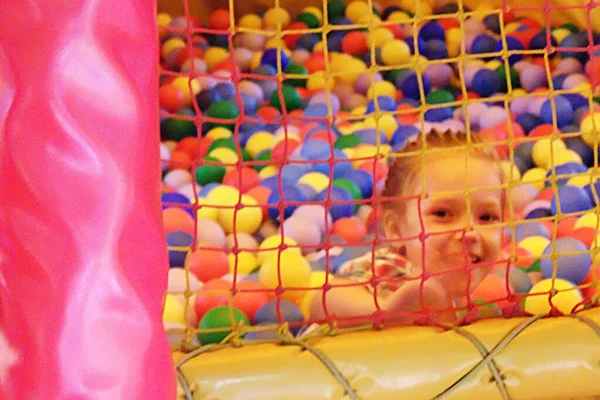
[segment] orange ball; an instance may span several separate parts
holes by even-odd
[[[542,200],[551,201],[555,194],[553,189],[552,187],[548,187],[540,191],[536,197],[536,200]]]
[[[181,151],[187,153],[190,157],[192,161],[199,159],[201,154],[200,140],[196,137],[185,137],[178,143],[175,151]]]
[[[239,291],[234,296],[232,300],[233,306],[241,311],[253,322],[256,313],[261,307],[269,301],[268,291],[260,284],[250,281],[241,281],[235,286]]]
[[[202,288],[199,289],[196,293],[194,306],[199,321],[209,310],[216,307],[228,305],[229,297],[229,292],[231,289],[232,284],[224,280],[218,279],[205,282]]]
[[[284,139],[278,142],[272,149],[271,158],[274,163],[277,164],[281,163],[288,158],[293,151],[301,144],[299,140],[291,138],[287,138],[289,139]]]
[[[358,170],[359,169],[366,171],[374,175],[374,181],[377,182],[381,179],[384,179],[387,175],[389,169],[386,163],[380,160],[375,162],[374,160],[368,160],[358,166]]]
[[[310,74],[321,71],[324,71],[326,66],[324,52],[314,52],[305,63],[305,67]]]
[[[342,41],[342,48],[343,52],[348,54],[355,55],[361,55],[366,53],[369,49],[367,41],[367,36],[365,33],[358,31],[352,31],[347,34]]]
[[[582,227],[577,229],[572,232],[571,237],[578,240],[582,243],[589,248],[593,245],[596,237],[598,233],[594,228],[590,227]]]
[[[566,237],[571,237],[574,230],[574,227],[578,220],[578,216],[571,216],[573,217],[568,217],[562,220],[558,223],[557,230],[557,238]]]
[[[454,18],[442,18],[438,20],[438,22],[444,29],[444,31],[448,31],[449,29],[456,28],[460,28],[460,22],[458,19]]]
[[[225,9],[218,9],[211,14],[209,18],[209,27],[213,29],[227,30],[230,26],[230,15],[229,10]]]
[[[490,274],[477,286],[470,296],[472,300],[482,300],[495,303],[500,306],[509,304],[508,297],[514,293],[514,289],[511,287],[510,283],[506,281],[506,276],[502,276]]]
[[[255,113],[267,121],[272,120],[279,118],[281,114],[277,108],[270,106],[264,106],[266,107],[262,107]]]
[[[170,84],[166,84],[159,88],[159,104],[161,108],[170,112],[174,113],[182,109],[185,105],[185,98],[184,94],[182,90]]]
[[[215,279],[221,278],[229,272],[229,266],[226,252],[221,249],[212,249],[200,244],[198,249],[193,252],[189,257],[189,269],[200,281],[205,282]]]
[[[288,34],[283,37],[283,39],[289,49],[294,49],[298,41],[302,36],[304,34],[298,33],[299,34],[293,33],[295,34]],[[286,31],[291,30],[305,30],[309,28],[305,23],[297,21],[290,24],[286,29]]]
[[[163,220],[163,227],[165,234],[175,231],[180,231],[188,233],[193,236],[195,232],[194,220],[192,216],[187,212],[183,209],[171,207],[172,208],[167,208],[162,212]]]
[[[531,137],[543,137],[552,135],[553,131],[553,126],[549,124],[541,124],[531,130],[528,136]]]
[[[263,216],[264,221],[268,216],[268,200],[271,193],[271,189],[261,186],[257,186],[247,191],[249,192],[245,193],[250,196],[256,200],[258,204],[262,206]]]
[[[230,169],[225,175],[223,179],[223,184],[235,187],[239,189],[242,193],[246,193],[251,189],[257,186],[260,182],[260,178],[259,174],[255,169],[248,167],[242,167],[241,169],[235,168]]]
[[[587,277],[580,283],[581,290],[584,297],[588,297],[593,295],[600,290],[591,286],[587,287],[581,287],[587,284],[589,284],[595,281],[596,282],[600,281],[600,265],[592,265],[589,273]]]
[[[188,153],[183,151],[176,151],[171,152],[171,157],[169,163],[169,170],[181,169],[188,170],[192,167],[192,159]]]
[[[332,229],[332,233],[340,237],[350,244],[354,244],[358,243],[366,236],[367,232],[366,226],[361,220],[356,217],[348,217],[346,218],[341,218],[337,220],[333,223]]]
[[[186,46],[180,50],[177,56],[176,60],[176,64],[179,69],[187,61],[192,58],[204,59],[204,53],[201,48],[195,47],[190,47]]]

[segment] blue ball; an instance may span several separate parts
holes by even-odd
[[[487,29],[492,32],[496,34],[500,34],[500,23],[498,15],[494,14],[493,14],[486,16],[483,21]]]
[[[199,92],[196,96],[196,101],[200,110],[205,111],[210,107],[210,105],[218,101],[222,100],[222,96],[214,89],[204,89]]]
[[[565,80],[569,75],[567,74],[561,74],[557,75],[552,78],[552,82],[555,90],[562,90],[562,87]]]
[[[377,132],[377,129],[373,128],[366,128],[354,132],[354,135],[361,139],[362,143],[376,145],[377,143],[377,137],[379,137],[379,144],[389,144],[387,137],[382,131]]]
[[[599,199],[600,197],[600,181],[595,181],[593,185],[593,189],[592,190],[592,185],[589,184],[584,187],[584,191],[585,190],[589,200],[590,200],[591,204],[594,204],[594,206],[597,206],[598,204],[595,197],[596,195]],[[595,196],[594,194],[594,190],[595,190]]]
[[[425,53],[426,49],[426,41],[421,38],[417,38],[417,45],[419,53],[419,54],[423,55]],[[415,50],[414,41],[414,36],[408,36],[403,39],[407,44],[410,48],[411,54],[416,54]]]
[[[573,162],[563,164],[559,165],[552,168],[547,172],[546,177],[549,178],[554,170],[557,177],[564,176],[566,177],[560,178],[556,181],[561,185],[564,184],[573,176],[567,176],[570,175],[579,174],[587,172],[587,168],[583,165],[579,163]]]
[[[277,59],[278,49],[274,48],[269,48],[264,51],[261,58],[261,64],[265,65],[269,65],[273,67],[276,71],[278,70],[277,63],[278,63]],[[287,67],[289,63],[289,57],[283,51],[279,51],[280,56],[281,60],[281,71],[284,71]]]
[[[543,257],[540,264],[543,276],[547,279],[552,277],[554,269],[554,262],[550,257],[553,253],[554,248],[558,257],[556,261],[556,277],[568,281],[578,286],[589,274],[592,262],[588,247],[574,238],[566,237],[556,239],[553,247],[552,243],[547,246],[543,253]],[[587,252],[582,254],[572,254],[570,253]]]
[[[587,47],[589,44],[588,34],[587,36],[587,30],[570,34],[563,39],[560,43],[560,47],[567,48],[577,49],[579,51],[564,51],[559,53],[565,58],[575,58],[583,64],[587,62],[588,58]]]
[[[546,208],[538,208],[531,211],[526,215],[525,219],[537,219],[544,218],[552,216],[551,210]]]
[[[214,188],[221,186],[221,184],[217,183],[210,183],[202,187],[198,194],[198,198],[199,197],[205,198]]]
[[[412,107],[419,107],[420,103],[419,100],[414,99],[405,97],[398,101],[398,105],[404,105],[404,104],[408,105]]]
[[[265,178],[260,181],[260,186],[270,189],[272,192],[281,190],[280,189],[281,185],[279,182],[279,174],[275,174],[275,175]],[[282,180],[283,182],[283,178],[282,176]]]
[[[214,90],[220,94],[222,99],[225,100],[234,100],[235,102],[236,94],[236,89],[234,85],[232,83],[228,82],[218,82],[212,90]]]
[[[304,116],[308,118],[326,118],[328,114],[328,108],[327,104],[321,103],[312,103],[314,104],[309,104],[304,111]]]
[[[570,124],[569,125],[563,126],[561,129],[562,133],[572,133],[579,132],[579,128],[577,126]]]
[[[529,47],[530,50],[541,50],[546,48],[548,43],[548,42],[545,30],[537,34],[530,40]],[[551,34],[550,38],[551,46],[554,47],[558,47],[558,42]]]
[[[569,93],[561,95],[568,100],[574,110],[578,109],[582,107],[587,107],[589,110],[589,102],[587,98],[580,94],[576,93]]]
[[[555,101],[556,117],[557,125],[559,128],[563,126],[567,125],[572,122],[573,116],[573,109],[570,102],[564,97],[560,95],[554,97]],[[553,124],[553,115],[551,102],[550,98],[543,103],[541,108],[540,115],[541,120],[547,124]]]
[[[377,101],[377,106],[379,107],[379,111],[387,111],[392,112],[397,110],[397,105],[396,100],[388,96],[379,96],[375,99],[373,99],[368,102],[366,112],[368,114],[375,112],[375,101]]]
[[[162,208],[163,210],[172,206],[172,204],[176,204],[191,205],[191,201],[192,199],[188,199],[188,197],[180,193],[174,192],[169,192],[161,194],[161,202],[163,203]],[[189,213],[193,216],[193,213],[190,206],[183,209]]]
[[[347,179],[355,183],[360,188],[363,199],[367,199],[371,198],[373,189],[373,184],[374,182],[372,174],[366,171],[357,169],[348,171],[339,177],[341,179]]]
[[[570,213],[574,213],[591,209],[593,206],[585,189],[580,187],[568,185],[565,185],[558,188],[558,193],[554,195],[551,201],[551,212],[554,217],[558,212],[558,208],[557,201],[560,205],[561,212],[565,214]]]
[[[521,223],[515,227],[515,241],[519,242],[528,237],[535,236],[541,236],[550,239],[550,233],[545,225],[537,222],[533,222],[529,223]]]
[[[254,69],[253,73],[258,75],[267,76],[275,76],[277,75],[277,71],[276,67],[269,64],[262,64],[260,65]],[[258,82],[264,82],[264,80],[258,80]]]
[[[411,98],[419,101],[421,100],[420,95],[419,87],[418,78],[417,74],[413,73],[406,77],[402,83],[401,89],[405,97]],[[431,90],[431,82],[426,76],[422,75],[424,95],[426,96]]]
[[[516,116],[516,121],[523,129],[526,134],[527,134],[542,123],[541,119],[533,114],[528,113],[524,113]]]
[[[298,183],[296,186],[302,193],[308,202],[309,201],[313,201],[315,197],[316,197],[318,193],[316,189],[313,187],[307,184],[302,183]]]
[[[566,138],[564,140],[567,148],[577,153],[581,158],[585,166],[589,168],[594,166],[594,152],[592,148],[579,137],[572,137]]]
[[[263,329],[248,332],[244,337],[245,340],[252,341],[276,341],[280,339],[278,331],[276,327],[274,327],[272,323],[264,323],[262,324],[253,324],[253,328],[254,327]],[[272,329],[265,330],[265,328],[269,327]]]
[[[282,179],[284,185],[295,185],[300,178],[307,173],[310,172],[311,168],[310,164],[301,164],[297,163],[295,164],[288,164],[284,165],[281,171]]]
[[[405,79],[409,76],[415,73],[413,71],[409,69],[401,69],[396,76],[395,82],[394,83],[397,89],[400,89]],[[402,98],[398,103],[398,104],[402,104],[400,102],[404,100],[406,100],[406,98]]]
[[[278,305],[277,300],[273,300],[265,304],[259,308],[254,316],[254,324],[264,324],[279,325],[287,321],[291,325],[289,329],[295,335],[298,333],[304,321],[304,317],[299,307],[290,301],[281,299]],[[279,320],[278,310],[283,320],[284,321]]]
[[[339,17],[332,20],[332,24],[335,25],[352,25],[354,24],[349,18],[345,17]]]
[[[453,113],[451,107],[444,107],[440,108],[430,109],[426,111],[424,117],[426,121],[431,122],[442,122],[453,118]]]
[[[524,49],[523,44],[516,38],[512,36],[506,36],[506,43],[508,51],[515,50],[519,51]],[[508,59],[510,66],[517,62],[523,59],[523,54],[511,54]],[[502,51],[504,49],[503,40],[498,40],[495,46],[495,51],[498,52]]]
[[[516,155],[514,158],[514,164],[517,168],[521,174],[523,174],[530,169],[531,169],[531,166],[527,164],[528,163]]]
[[[240,94],[243,106],[244,114],[246,115],[250,115],[255,114],[258,108],[258,103],[256,100],[256,98],[246,93],[242,93]]]
[[[336,179],[347,172],[352,170],[352,163],[344,160],[348,160],[348,156],[340,149],[335,149],[334,151],[333,178]],[[328,176],[330,175],[330,167],[329,163],[314,163],[313,168],[316,172],[320,172]]]
[[[268,213],[271,219],[278,221],[280,216],[280,213],[278,208],[280,204],[285,203],[286,206],[283,211],[284,218],[289,218],[298,206],[295,204],[290,204],[287,202],[305,202],[306,200],[305,196],[299,189],[294,186],[288,185],[283,185],[280,190],[273,190],[270,195],[267,202],[269,206]]]
[[[329,207],[328,209],[332,216],[334,222],[339,219],[353,216],[355,207],[356,206],[352,203],[353,199],[349,192],[343,188],[336,186],[332,186]],[[325,202],[328,197],[328,189],[325,189],[319,193],[315,199],[315,201],[322,202],[321,204],[326,207]],[[346,204],[340,204],[337,202],[349,202]]]
[[[326,160],[331,158],[332,153],[331,149],[331,145],[325,141],[320,139],[314,139],[308,141],[303,144],[300,155],[308,160]]]
[[[345,36],[343,32],[341,31],[333,31],[328,34],[327,39],[327,47],[328,51],[335,52],[342,52],[342,42]]]
[[[431,39],[426,42],[426,46],[424,54],[428,59],[432,60],[447,59],[448,57],[448,50],[445,42],[441,40],[437,39]]]
[[[472,43],[471,48],[471,54],[477,54],[494,53],[497,41],[494,37],[488,34],[483,33],[475,37]]]
[[[265,122],[255,121],[248,121],[242,123],[239,128],[239,132],[249,134],[248,138],[252,136],[255,133],[264,130],[266,126]],[[248,115],[247,117],[255,120],[260,118],[256,115]]]
[[[166,234],[167,247],[185,247],[189,248],[192,244],[194,239],[193,236],[186,232],[180,231],[173,231]],[[186,257],[188,250],[173,250],[169,249],[168,254],[169,264],[171,268],[184,267]]]
[[[225,47],[225,49],[228,45],[228,35],[224,34],[205,34],[203,35],[207,40],[208,44],[213,47]]]
[[[312,33],[308,33],[301,36],[299,40],[298,40],[296,44],[296,48],[300,49],[304,49],[310,52],[312,52],[312,51],[315,46],[320,40],[320,38],[316,35]]]
[[[419,37],[426,41],[433,39],[442,40],[440,41],[445,41],[446,37],[446,33],[443,27],[438,21],[434,20],[430,20],[424,24],[421,28],[419,32]]]
[[[581,125],[581,121],[582,121],[585,115],[589,110],[589,107],[585,106],[578,108],[574,110],[572,122],[572,125],[576,127]],[[563,126],[561,130],[564,134],[564,127]],[[574,131],[577,132],[578,130]]]
[[[486,69],[482,69],[475,73],[472,82],[472,89],[478,94],[482,97],[488,97],[496,93],[500,90],[501,86],[501,79],[498,73],[492,70]]]

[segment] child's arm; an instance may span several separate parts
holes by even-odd
[[[370,293],[361,286],[351,286],[347,287],[334,287],[326,293],[327,314],[334,314],[338,317],[345,318],[359,316],[368,316],[377,310],[375,303],[374,295]],[[311,309],[311,319],[321,319],[325,317],[325,311],[323,305],[323,298],[322,293],[318,293],[312,298]],[[346,279],[334,278],[330,281],[333,286],[348,284],[357,282]],[[379,300],[379,306],[383,309],[383,301]]]

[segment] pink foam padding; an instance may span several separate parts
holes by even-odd
[[[0,5],[0,251],[0,399],[71,400],[174,399],[176,387],[172,358],[162,324],[162,311],[167,285],[167,253],[161,218],[157,89],[157,42],[155,2],[147,0],[1,0]]]

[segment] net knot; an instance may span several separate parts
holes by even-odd
[[[289,329],[289,325],[286,321],[278,327],[277,332],[279,338],[281,342],[281,344],[286,345],[296,344],[298,340],[292,334]]]

